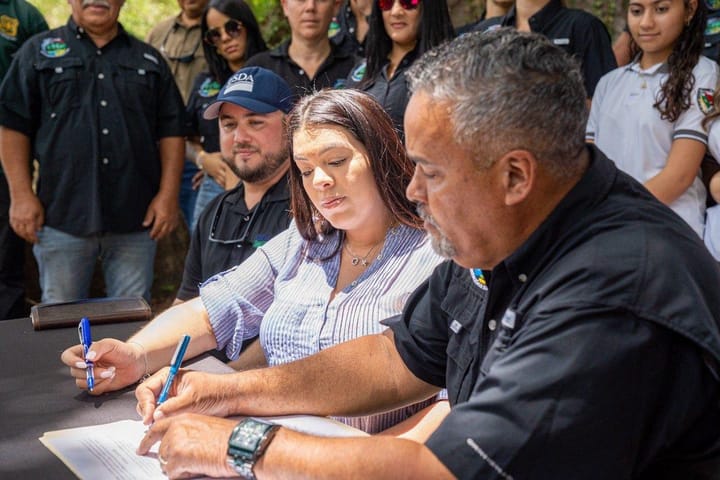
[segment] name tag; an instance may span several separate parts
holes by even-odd
[[[570,39],[568,38],[557,38],[552,40],[555,45],[569,45],[570,43]]]
[[[513,310],[507,309],[504,314],[501,322],[503,326],[509,329],[514,329],[515,325],[516,318],[516,314]]]

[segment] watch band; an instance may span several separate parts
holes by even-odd
[[[276,424],[253,418],[248,417],[240,421],[233,430],[228,441],[227,459],[228,465],[244,478],[251,479],[255,478],[253,471],[254,466],[264,453],[280,426]]]

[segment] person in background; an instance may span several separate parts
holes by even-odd
[[[505,29],[485,34],[468,34],[420,58],[408,73],[412,94],[405,119],[408,153],[417,166],[406,195],[416,202],[437,250],[454,260],[440,265],[408,301],[402,316],[390,321],[391,331],[355,339],[286,365],[228,375],[179,371],[168,400],[156,409],[156,399],[169,372],[166,368],[137,387],[138,411],[146,423],[155,419],[137,450],[142,456],[158,441],[157,455],[170,479],[197,473],[221,477],[241,474],[264,478],[559,479],[715,479],[720,469],[720,381],[720,271],[693,230],[594,147],[585,144],[586,92],[578,65],[544,36]],[[328,439],[299,433],[264,422],[258,416],[305,413],[319,415],[379,411],[443,389],[447,387],[452,410],[424,443],[384,437]],[[489,275],[483,303],[467,295],[467,268],[478,267]],[[244,419],[217,418],[237,414]]]
[[[514,4],[514,0],[485,0],[484,10],[478,20],[461,26],[456,29],[457,36],[474,31],[475,27],[482,21],[506,15]]]
[[[10,224],[18,235],[34,244],[33,250],[39,266],[43,303],[86,299],[97,258],[101,260],[108,296],[142,296],[149,301],[156,241],[173,231],[178,222],[178,198],[183,159],[183,101],[167,64],[157,49],[128,35],[117,20],[124,0],[69,0],[72,13],[66,25],[32,37],[18,51],[0,89],[0,155],[10,188]],[[37,193],[33,189],[29,162],[34,156],[39,164]]]
[[[658,199],[669,206],[688,223],[699,236],[703,237],[706,196],[700,173],[700,165],[705,154],[708,136],[702,120],[713,110],[713,92],[718,81],[718,65],[702,55],[705,20],[705,5],[697,0],[664,0],[662,9],[650,0],[636,0],[628,7],[627,20],[633,43],[633,62],[609,73],[600,80],[592,103],[586,136],[587,140],[593,142],[624,171],[642,183]]]
[[[225,84],[232,74],[242,68],[248,58],[267,49],[256,18],[248,4],[243,0],[211,0],[202,16],[201,24],[203,47],[209,68],[195,77],[186,111],[188,133],[192,140],[192,149],[195,154],[195,163],[204,172],[196,176],[195,183],[200,183],[193,216],[190,223],[190,231],[194,230],[200,216],[210,201],[224,191],[229,190],[236,186],[239,180],[227,163],[222,161],[218,140],[218,121],[203,119],[203,113],[206,107],[215,100],[221,86]]]
[[[329,35],[332,42],[339,46],[345,45],[348,50],[361,58],[365,57],[365,47],[366,39],[369,28],[368,18],[372,10],[373,0],[344,0],[336,19],[331,23]]]
[[[583,74],[588,101],[593,97],[597,83],[601,76],[617,67],[611,44],[611,38],[604,24],[595,16],[585,11],[566,7],[563,0],[517,0],[506,16],[488,19],[475,26],[475,31],[488,31],[501,27],[514,27],[520,31],[541,33],[551,39],[554,44],[560,47],[575,58],[580,63]]]
[[[24,270],[25,246],[23,239],[16,234],[11,227],[9,218],[10,198],[7,180],[0,165],[0,320],[16,318],[26,315]],[[0,0],[0,16],[4,19],[0,24],[0,81],[5,76],[15,53],[25,41],[35,34],[48,30],[48,25],[40,12],[31,4],[23,0]]]
[[[358,88],[371,94],[380,102],[389,114],[396,128],[402,135],[404,113],[409,98],[405,74],[407,70],[420,55],[443,42],[451,40],[454,34],[446,0],[425,1],[421,0],[379,0],[374,2],[372,12],[369,20],[370,26],[367,43],[367,59],[359,63],[350,74],[346,84],[347,88]]]
[[[180,13],[164,20],[151,29],[146,38],[146,42],[158,49],[168,63],[183,98],[183,102],[187,103],[194,78],[207,67],[201,46],[202,40],[200,29],[200,20],[208,0],[178,0]],[[194,161],[187,154],[190,149],[186,147],[186,155],[182,175],[180,194],[180,208],[189,227],[192,219],[197,196],[197,192],[193,187],[193,178],[198,171]]]
[[[105,339],[92,343],[98,380],[92,393],[100,393],[123,388],[139,380],[145,372],[161,369],[181,335],[188,332],[192,338],[187,351],[188,358],[216,347],[225,350],[231,359],[236,359],[244,340],[258,334],[269,365],[273,366],[298,359],[341,342],[387,329],[382,321],[399,313],[411,293],[442,259],[433,250],[428,237],[420,227],[421,220],[403,193],[413,168],[387,114],[371,96],[355,90],[325,90],[300,100],[287,121],[291,161],[290,174],[291,203],[294,220],[288,230],[274,237],[236,268],[211,278],[200,287],[200,297],[168,309],[127,342]],[[393,428],[392,432],[422,438],[447,412],[447,403],[435,393],[424,396],[380,414],[348,417],[341,420],[372,434]],[[72,346],[61,355],[80,388],[86,388],[81,350]],[[236,106],[223,102],[219,111],[221,128],[233,129]],[[279,122],[284,113],[276,111],[269,115]]]
[[[275,235],[287,229],[290,223],[287,173],[289,166],[289,155],[284,126],[285,116],[292,107],[292,92],[286,82],[274,73],[259,67],[247,67],[232,75],[223,90],[213,98],[213,105],[204,111],[203,124],[214,123],[219,133],[220,152],[222,160],[241,181],[236,187],[212,199],[200,215],[196,228],[192,231],[189,251],[186,258],[182,281],[175,303],[189,300],[198,296],[200,284],[212,276],[240,264]],[[219,109],[226,104],[224,116],[219,118]]]
[[[281,0],[281,4],[292,33],[290,39],[273,49],[256,55],[249,59],[246,66],[259,66],[273,71],[282,77],[293,89],[297,98],[325,88],[340,88],[344,86],[345,80],[356,61],[355,54],[334,44],[328,37],[328,28],[340,5],[340,0]]]

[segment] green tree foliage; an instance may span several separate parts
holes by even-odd
[[[127,0],[120,14],[120,21],[126,29],[138,38],[144,39],[151,28],[161,20],[175,14],[179,11],[177,0]],[[288,34],[288,28],[280,7],[279,0],[248,0],[251,6],[261,24],[264,36],[269,45],[275,45],[283,40]],[[71,10],[66,0],[28,0],[42,12],[51,28],[61,26],[66,22]]]

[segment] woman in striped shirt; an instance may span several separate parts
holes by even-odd
[[[150,371],[164,365],[180,334],[190,331],[192,338],[187,357],[215,348],[224,349],[230,359],[238,357],[244,340],[258,335],[270,366],[299,359],[337,343],[384,330],[381,320],[399,314],[408,297],[442,259],[433,250],[411,202],[406,199],[404,192],[414,170],[386,112],[367,94],[352,90],[327,90],[301,99],[288,120],[292,163],[290,177],[294,222],[288,230],[273,238],[240,265],[208,279],[200,288],[200,298],[170,309],[155,320],[129,342],[114,346],[113,355],[123,350],[133,359],[135,375],[129,375],[107,357],[97,356],[96,373],[103,363],[116,366],[115,377],[124,376],[112,388],[119,388],[139,379],[145,350]],[[341,419],[346,423],[373,434],[395,426],[391,432],[419,439],[436,425],[448,409],[447,402],[434,397],[412,406],[378,415]],[[110,350],[97,342],[92,349],[104,352]],[[78,383],[83,386],[84,371],[77,370]],[[404,425],[396,425],[412,416]],[[103,386],[98,381],[95,391]]]

